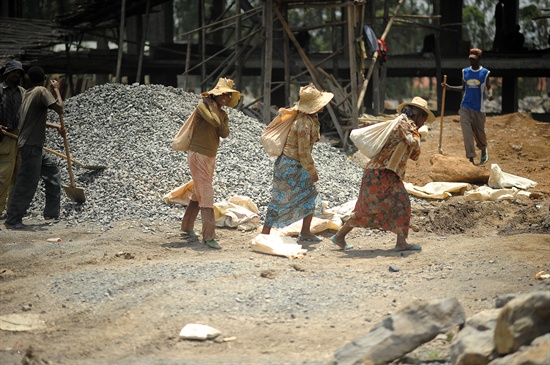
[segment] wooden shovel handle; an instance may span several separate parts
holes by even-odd
[[[447,87],[444,87],[442,93],[441,116],[440,114],[440,131],[439,140],[438,151],[441,155],[442,153],[442,146],[443,126],[443,122],[445,106],[446,88]],[[443,83],[446,84],[447,82],[447,75],[444,75],[444,78]]]
[[[70,186],[74,188],[75,187],[73,170],[72,169],[71,159],[66,135],[66,131],[64,134],[63,132],[63,138],[66,155],[67,159],[69,176],[70,178]],[[62,114],[59,115],[60,119],[60,123],[62,128],[65,129],[64,119]]]

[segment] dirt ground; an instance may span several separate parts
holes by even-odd
[[[178,221],[171,225],[161,224],[145,231],[138,222],[120,222],[115,228],[105,231],[100,227],[88,224],[69,226],[63,222],[49,224],[37,217],[25,220],[32,228],[25,231],[0,230],[0,314],[36,315],[45,326],[41,329],[20,332],[0,330],[0,364],[21,364],[24,352],[32,346],[35,360],[25,364],[116,364],[120,365],[217,364],[327,364],[338,348],[364,334],[384,317],[416,300],[457,297],[468,316],[493,307],[496,296],[539,289],[549,290],[550,285],[533,277],[541,270],[550,272],[550,124],[537,122],[524,113],[487,118],[490,163],[496,163],[506,172],[539,182],[531,198],[497,202],[468,202],[460,197],[453,197],[444,202],[428,201],[413,204],[412,232],[409,241],[424,246],[419,253],[397,253],[392,251],[395,235],[384,232],[356,229],[348,237],[356,249],[344,252],[335,249],[328,239],[334,232],[323,232],[323,242],[304,246],[308,251],[304,258],[292,260],[253,252],[248,245],[256,233],[225,229],[218,229],[219,241],[225,248],[217,252],[180,235]],[[432,125],[418,162],[409,162],[406,180],[419,185],[429,182],[430,157],[438,151],[439,121]],[[421,361],[448,360],[448,338],[443,336],[423,346],[395,364],[417,364]],[[465,156],[458,116],[446,116],[444,123],[443,152],[451,156]],[[179,331],[188,323],[206,324],[222,331],[218,339],[203,342],[180,340]],[[62,242],[48,242],[53,237],[60,237]],[[400,269],[391,273],[389,266]]]

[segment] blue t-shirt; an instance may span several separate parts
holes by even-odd
[[[483,100],[484,93],[486,89],[486,82],[489,75],[490,71],[484,67],[474,70],[470,67],[469,67],[462,70],[464,85],[465,83],[465,90],[461,106],[465,108],[479,112],[484,112],[485,110]]]

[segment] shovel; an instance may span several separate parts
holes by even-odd
[[[75,158],[71,158],[71,162],[82,168],[92,170],[103,170],[107,168],[107,166],[99,165],[87,165],[74,159]],[[49,148],[45,146],[42,148],[47,152],[51,153],[66,160],[67,156]],[[16,139],[19,137],[18,136],[12,133],[6,131],[2,129],[0,129],[0,130],[3,134],[12,138]]]
[[[442,108],[440,119],[440,131],[438,148],[438,152],[439,154],[443,154],[442,147],[443,127],[443,120],[444,116],[445,106],[446,88],[443,88],[442,95],[442,99],[441,110]],[[444,75],[444,79],[443,83],[446,84],[447,80],[447,75]]]
[[[63,186],[66,193],[69,198],[79,204],[81,204],[86,201],[83,189],[75,186],[74,179],[73,171],[72,170],[71,159],[69,151],[67,138],[65,132],[63,135],[64,144],[68,166],[68,170],[70,179],[70,186]],[[63,115],[60,115],[60,123],[62,128],[65,129],[64,120]]]

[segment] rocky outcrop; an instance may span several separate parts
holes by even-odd
[[[388,317],[374,326],[366,335],[357,339],[337,350],[333,363],[339,365],[377,365],[388,364],[432,340],[439,334],[460,328],[450,345],[450,359],[446,364],[457,365],[550,365],[550,291],[537,291],[516,296],[508,295],[496,299],[496,308],[478,313],[466,321],[461,305],[456,298],[413,303]]]

